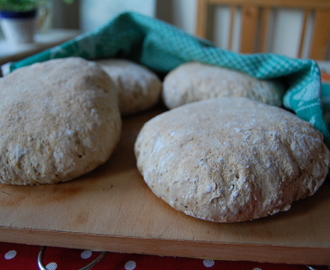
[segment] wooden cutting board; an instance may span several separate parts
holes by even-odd
[[[133,147],[137,135],[144,122],[162,112],[164,108],[156,108],[150,111],[124,119],[122,139],[117,149],[108,162],[87,175],[73,181],[56,185],[26,186],[18,186],[0,185],[0,241],[6,242],[98,250],[118,252],[231,260],[239,260],[280,263],[330,265],[330,184],[326,182],[314,196],[294,203],[290,211],[253,221],[230,224],[218,224],[195,219],[174,210],[152,193],[144,182],[136,168]]]

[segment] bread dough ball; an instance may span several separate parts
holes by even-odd
[[[120,59],[106,59],[97,61],[109,75],[114,82],[118,90],[119,108],[122,116],[133,114],[149,109],[156,105],[159,101],[162,89],[162,84],[156,74],[143,66],[128,60]]]
[[[88,172],[105,162],[110,156],[119,140],[121,129],[121,119],[118,107],[117,92],[114,85],[108,75],[96,63],[77,58],[67,58],[47,61],[18,69],[0,80],[0,106],[1,110],[0,121],[0,182],[5,184],[24,185],[30,185],[68,181]]]
[[[293,201],[312,195],[323,183],[329,168],[329,151],[324,143],[322,134],[311,125],[284,109],[251,100],[247,98],[225,97],[196,102],[171,110],[153,118],[144,125],[138,136],[135,146],[137,165],[145,181],[154,193],[174,208],[196,218],[216,222],[237,222],[255,219],[288,210]]]
[[[164,80],[163,87],[163,100],[166,106],[171,109],[192,102],[199,101],[211,98],[236,96],[237,97],[247,97],[254,100],[277,106],[281,106],[284,92],[283,87],[278,83],[268,80],[259,80],[241,72],[217,66],[209,65],[197,62],[189,62],[179,66],[175,69],[168,73]]]

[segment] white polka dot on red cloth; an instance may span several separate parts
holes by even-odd
[[[13,259],[17,254],[18,253],[14,250],[11,250],[7,252],[4,256],[5,259],[8,260]]]
[[[213,267],[215,263],[215,261],[213,260],[209,260],[205,259],[204,261],[203,259],[203,265],[208,268]]]
[[[133,261],[129,261],[127,262],[126,262],[124,267],[125,267],[126,270],[132,270],[136,268],[136,263]]]
[[[253,270],[263,270],[260,268],[253,268]]]
[[[87,259],[91,257],[92,255],[92,251],[88,250],[84,250],[81,254],[81,258],[83,259]]]
[[[46,268],[48,270],[56,270],[57,268],[57,264],[54,262],[52,262],[48,264],[47,263]]]

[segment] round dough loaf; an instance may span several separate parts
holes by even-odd
[[[323,135],[310,125],[293,114],[280,108],[251,100],[247,98],[225,97],[196,102],[166,112],[148,121],[139,133],[135,146],[137,165],[145,181],[154,193],[174,208],[196,218],[217,222],[237,222],[250,220],[288,210],[293,201],[312,195],[323,183],[327,173],[330,161],[329,152],[323,141]]]
[[[281,107],[284,90],[280,84],[273,81],[259,80],[241,72],[221,67],[209,65],[197,62],[189,62],[179,66],[175,69],[168,73],[164,80],[163,87],[163,100],[166,106],[171,109],[189,103],[203,100],[211,98],[236,96],[237,97],[247,97],[254,100]]]
[[[109,75],[114,82],[118,90],[119,108],[122,116],[133,114],[146,110],[156,105],[159,101],[162,89],[162,84],[156,74],[143,66],[128,60],[120,59],[106,59],[97,61]]]
[[[61,182],[73,179],[92,170],[106,161],[110,156],[119,140],[121,129],[121,119],[118,107],[117,92],[114,85],[108,75],[96,63],[77,58],[68,58],[47,61],[18,69],[0,80],[0,107],[2,112],[0,116],[0,182],[5,184],[24,185],[30,185]]]

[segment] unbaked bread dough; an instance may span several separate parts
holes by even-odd
[[[99,63],[108,74],[114,82],[118,90],[119,106],[120,111],[123,116],[140,112],[150,108],[156,105],[160,99],[162,88],[162,83],[155,73],[143,66],[135,63],[129,60],[121,59],[103,59],[96,62]]]
[[[236,96],[237,97],[245,97],[272,105],[278,106],[282,106],[282,99],[284,91],[282,86],[278,82],[267,80],[259,80],[241,72],[222,67],[205,64],[197,62],[188,62],[179,66],[175,69],[168,73],[164,80],[163,87],[163,100],[166,106],[171,109],[192,102],[199,101],[211,98]]]
[[[196,218],[217,222],[234,222],[245,221],[267,216],[289,209],[292,202],[315,193],[322,184],[327,174],[330,161],[328,149],[324,143],[322,134],[310,124],[302,120],[295,115],[283,109],[245,98],[231,97],[224,97],[197,102],[182,106],[159,115],[147,122],[139,133],[135,146],[137,165],[145,181],[154,193],[174,208]]]
[[[108,75],[102,70],[101,66],[89,61],[72,57],[74,58],[58,59],[36,64],[16,70],[0,80],[0,182],[5,184],[24,185],[30,185],[68,181],[92,170],[106,161],[110,156],[119,140],[121,129],[121,119],[118,107],[117,92],[114,85]]]

